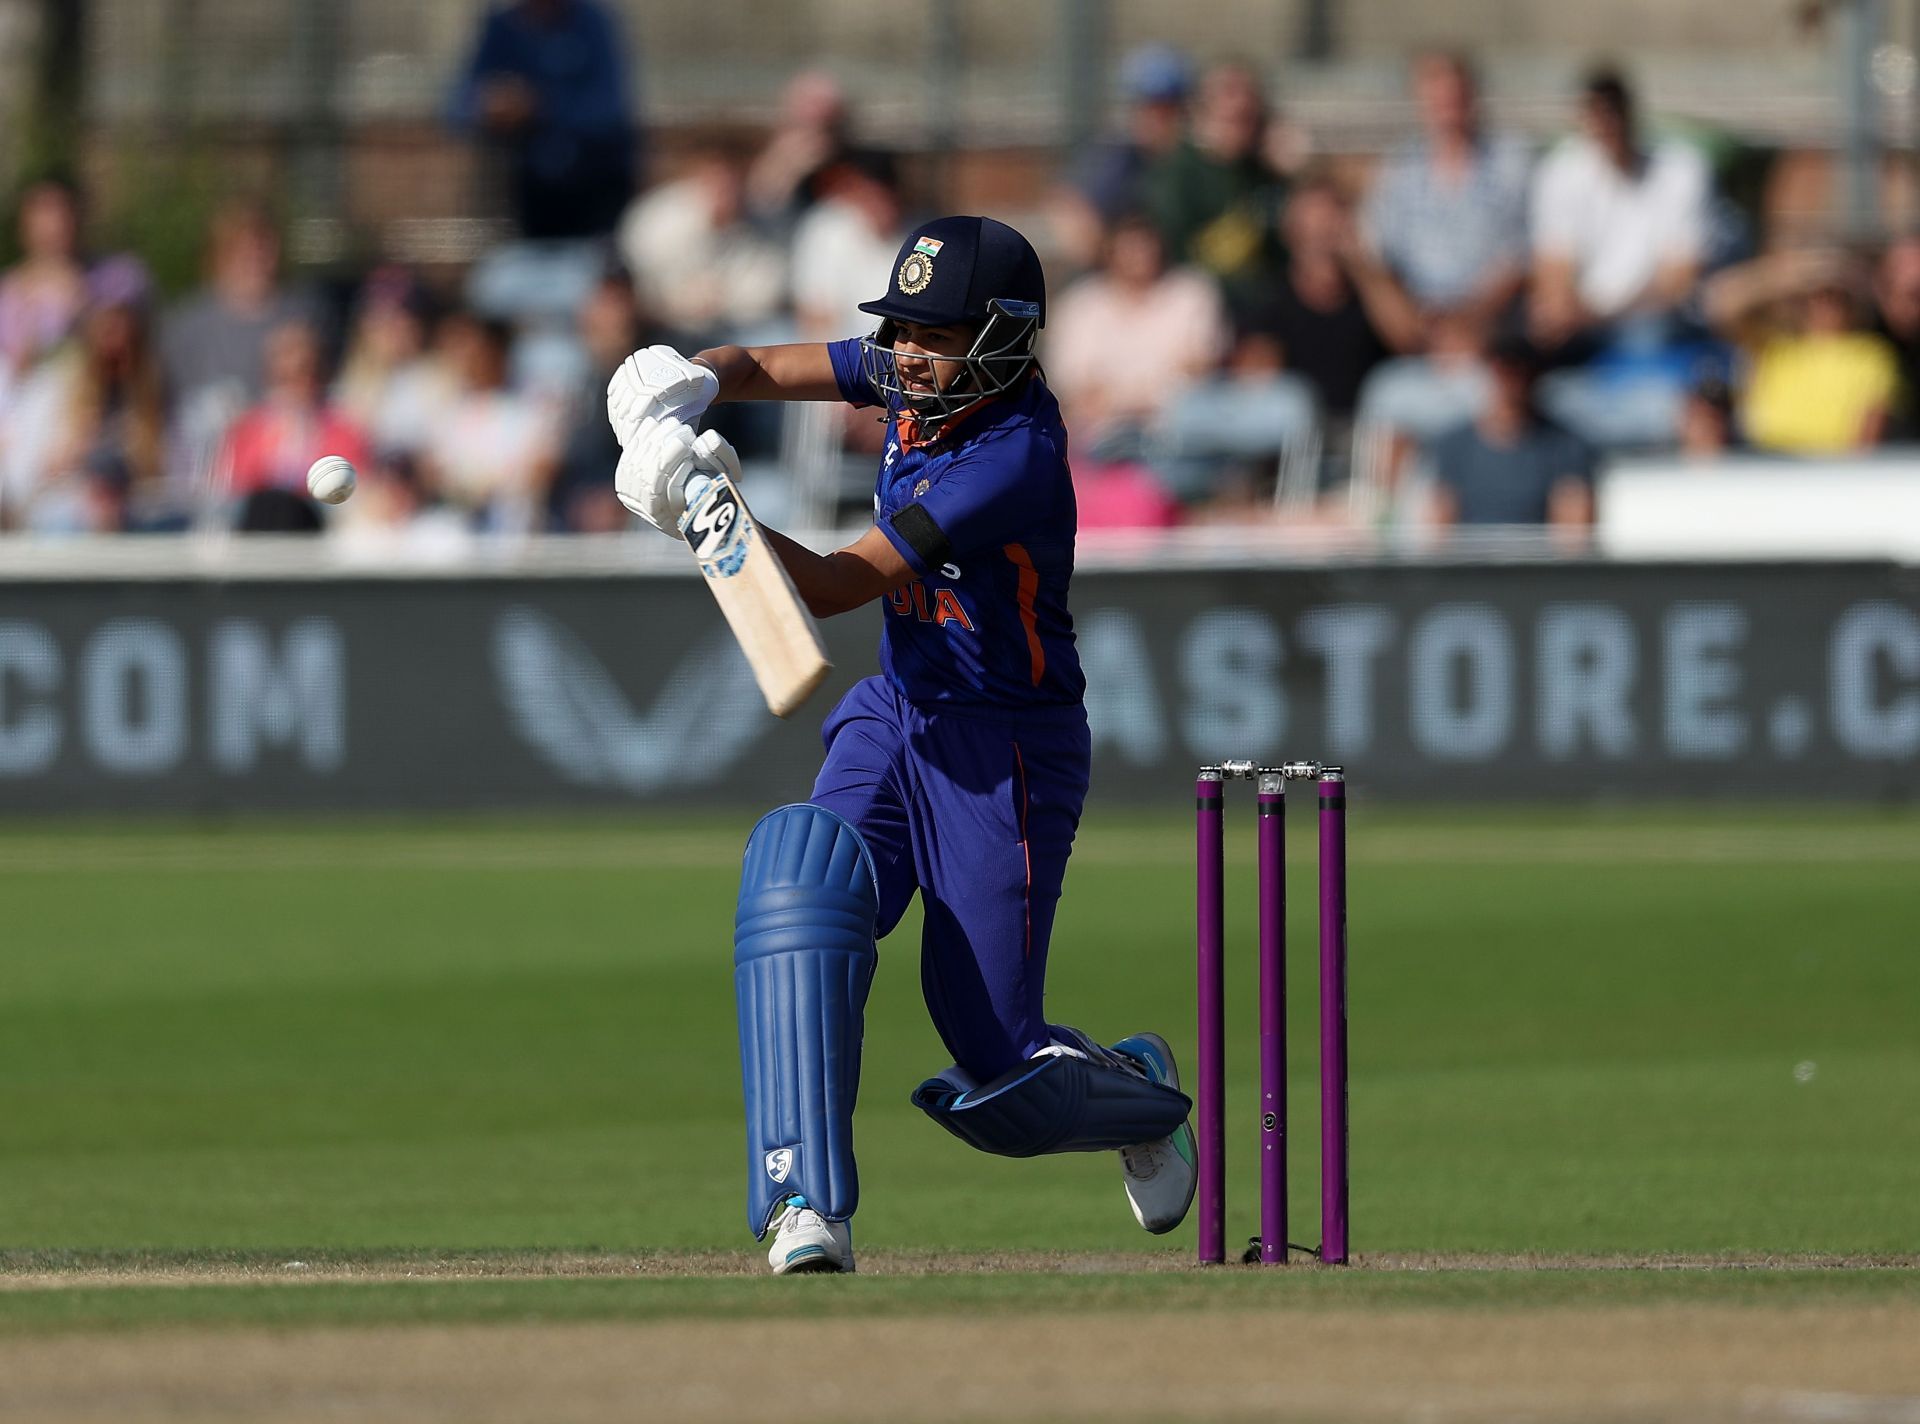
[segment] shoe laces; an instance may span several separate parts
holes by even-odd
[[[788,1203],[780,1220],[779,1230],[797,1229],[805,1224],[804,1218],[811,1215],[817,1215],[810,1206],[797,1203]]]
[[[1160,1149],[1161,1141],[1132,1145],[1120,1150],[1124,1166],[1128,1173],[1138,1178],[1149,1179],[1156,1174],[1161,1163]]]

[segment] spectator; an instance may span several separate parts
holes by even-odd
[[[1174,154],[1186,135],[1186,106],[1192,83],[1187,57],[1168,46],[1142,46],[1127,57],[1122,74],[1122,88],[1127,104],[1125,136],[1099,145],[1081,158],[1072,177],[1075,185],[1093,205],[1104,222],[1109,224],[1142,208],[1142,180],[1155,163]]]
[[[166,433],[161,379],[150,336],[145,269],[130,257],[103,262],[90,273],[86,309],[75,339],[41,363],[23,384],[0,447],[0,523],[47,531],[107,532],[135,525],[149,527],[165,522],[152,507],[162,471]]]
[[[209,229],[207,285],[178,304],[162,320],[160,350],[176,432],[174,452],[191,474],[200,475],[235,415],[260,396],[264,385],[264,348],[269,333],[290,322],[315,320],[312,302],[281,287],[279,235],[266,208],[248,199],[225,204],[214,216]]]
[[[1464,310],[1437,313],[1427,333],[1426,349],[1417,355],[1392,358],[1369,375],[1359,396],[1357,418],[1362,422],[1375,421],[1390,429],[1407,433],[1423,444],[1476,417],[1485,405],[1489,385],[1486,359],[1490,341],[1490,330]]]
[[[312,326],[296,320],[276,328],[269,336],[266,349],[267,381],[264,397],[235,421],[226,440],[221,463],[231,492],[244,498],[259,490],[281,490],[304,498],[306,470],[323,455],[338,455],[360,468],[368,464],[369,452],[363,431],[327,400],[321,340]]]
[[[402,269],[388,266],[372,273],[362,287],[346,352],[334,390],[334,398],[344,416],[365,432],[377,459],[408,458],[418,454],[453,395],[453,380],[445,367],[426,352],[432,306],[418,283]]]
[[[1485,406],[1492,381],[1486,363],[1488,330],[1465,309],[1436,312],[1428,331],[1424,353],[1390,359],[1375,369],[1362,386],[1355,413],[1350,495],[1353,506],[1384,517],[1397,517],[1402,500],[1417,496],[1416,481],[1408,477],[1420,467],[1419,456],[1438,438],[1476,419]]]
[[[429,509],[418,486],[418,464],[406,460],[378,461],[361,479],[353,498],[328,516],[327,532],[348,548],[403,549],[415,555],[426,553],[437,543],[456,556],[471,544],[471,536],[457,512]]]
[[[1487,360],[1492,379],[1487,404],[1476,420],[1436,440],[1430,450],[1436,481],[1434,517],[1441,524],[1551,525],[1577,529],[1591,524],[1593,513],[1593,461],[1589,449],[1575,437],[1543,419],[1533,400],[1539,365],[1537,353],[1523,343],[1509,340],[1496,343]]]
[[[1156,474],[1177,499],[1201,511],[1202,517],[1234,519],[1246,516],[1266,485],[1272,489],[1272,504],[1296,508],[1313,502],[1318,496],[1321,423],[1314,389],[1304,377],[1285,370],[1280,344],[1271,336],[1250,332],[1235,342],[1221,370],[1174,393],[1152,431],[1150,448]]]
[[[452,106],[454,120],[502,148],[511,174],[513,215],[523,236],[533,239],[593,237],[611,232],[632,191],[636,140],[629,106],[627,77],[618,25],[598,0],[518,0],[489,11]]]
[[[1885,339],[1864,329],[1863,286],[1857,268],[1844,254],[1827,251],[1777,253],[1724,271],[1714,278],[1705,292],[1708,318],[1747,349],[1751,362],[1742,403],[1742,422],[1746,438],[1757,448],[1797,454],[1835,454],[1870,446],[1880,441],[1900,387],[1897,353]]]
[[[1876,311],[1873,330],[1890,344],[1896,356],[1900,375],[1900,392],[1889,420],[1886,439],[1901,441],[1920,440],[1920,235],[1910,234],[1891,242],[1878,264],[1874,292]]]
[[[821,70],[806,70],[792,77],[783,94],[781,112],[766,142],[749,165],[745,178],[747,205],[754,218],[778,232],[787,233],[821,196],[822,177],[853,153],[849,136],[850,114],[843,88],[833,76]]]
[[[1674,142],[1645,147],[1637,132],[1633,99],[1622,77],[1611,71],[1600,71],[1586,81],[1580,110],[1581,134],[1563,143],[1543,162],[1535,180],[1531,213],[1535,276],[1528,324],[1536,341],[1546,348],[1561,348],[1584,333],[1590,345],[1604,344],[1607,326],[1630,318],[1641,325],[1668,315],[1691,295],[1701,270],[1709,206],[1709,171],[1696,150]]]
[[[27,370],[64,340],[77,324],[86,300],[86,268],[80,253],[80,200],[76,187],[62,179],[47,178],[28,186],[19,202],[18,231],[22,259],[0,277],[0,386]]]
[[[631,352],[657,342],[688,351],[697,345],[679,332],[654,323],[635,298],[634,284],[618,269],[605,274],[578,311],[576,333],[586,355],[586,376],[571,400],[555,476],[548,494],[549,522],[555,527],[584,533],[625,529],[630,521],[613,494],[612,475],[622,453],[606,416],[605,392],[612,375]],[[710,414],[708,423],[713,424],[743,408],[730,405]]]
[[[500,532],[527,532],[539,523],[558,457],[559,438],[552,412],[545,405],[509,388],[506,380],[513,332],[504,323],[461,314],[444,322],[442,341],[456,365],[460,387],[445,419],[438,423],[420,457],[421,486],[428,495],[463,513],[471,524]]]
[[[1083,272],[1097,264],[1106,230],[1121,217],[1144,210],[1144,177],[1156,163],[1171,156],[1185,137],[1187,100],[1191,85],[1190,67],[1184,55],[1168,46],[1146,45],[1128,55],[1122,67],[1121,89],[1127,107],[1124,133],[1098,142],[1077,157],[1064,182],[1051,197],[1051,218],[1057,242],[1070,270]]]
[[[318,535],[325,527],[319,508],[313,500],[291,489],[263,486],[242,497],[234,521],[236,532],[283,535]]]
[[[859,304],[892,287],[894,258],[903,239],[903,212],[894,163],[888,155],[870,154],[847,158],[821,177],[822,201],[807,213],[796,230],[792,253],[792,292],[801,336],[808,340],[835,340],[870,331],[874,321],[859,311]]]
[[[1285,367],[1302,375],[1313,385],[1324,413],[1344,419],[1351,418],[1364,377],[1390,354],[1414,349],[1423,338],[1419,313],[1392,275],[1359,242],[1350,204],[1331,179],[1315,176],[1303,179],[1290,193],[1281,222],[1289,259],[1283,277],[1239,320],[1240,333],[1271,338],[1279,347]]]
[[[1424,133],[1399,147],[1385,162],[1366,207],[1365,224],[1370,244],[1424,312],[1463,308],[1479,321],[1493,321],[1517,298],[1525,279],[1527,262],[1526,234],[1529,155],[1521,139],[1485,133],[1479,113],[1476,76],[1466,57],[1448,52],[1431,52],[1415,59],[1411,77]]]
[[[697,153],[684,177],[657,186],[636,200],[620,223],[619,250],[633,277],[642,305],[692,335],[699,347],[752,336],[782,311],[786,294],[785,254],[753,226],[746,214],[744,176],[738,164],[724,152],[710,149]]]
[[[1184,268],[1169,269],[1163,243],[1150,221],[1136,217],[1121,220],[1109,237],[1103,270],[1080,280],[1062,294],[1048,329],[1045,351],[1049,382],[1061,401],[1078,442],[1091,453],[1110,442],[1131,443],[1155,421],[1181,389],[1209,371],[1220,360],[1226,337],[1225,315],[1215,286],[1200,273]]]
[[[1195,265],[1220,279],[1232,293],[1270,279],[1278,266],[1275,218],[1286,189],[1282,177],[1269,164],[1263,146],[1268,112],[1257,75],[1243,64],[1223,64],[1208,71],[1201,81],[1190,138],[1150,165],[1140,180],[1146,205],[1174,261]]]

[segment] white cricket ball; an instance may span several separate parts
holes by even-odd
[[[348,499],[356,488],[357,476],[353,465],[343,457],[328,455],[314,462],[307,474],[307,486],[313,498],[330,505],[337,505]]]

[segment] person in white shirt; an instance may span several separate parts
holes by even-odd
[[[538,526],[559,453],[560,430],[556,411],[538,399],[509,387],[507,373],[512,331],[503,323],[457,313],[447,319],[444,340],[458,364],[462,386],[420,455],[421,484],[430,496],[466,516],[469,523],[490,532],[525,533]]]
[[[1707,228],[1711,175],[1698,151],[1675,142],[1643,146],[1636,132],[1633,97],[1619,74],[1604,70],[1589,77],[1583,88],[1579,135],[1563,143],[1539,167],[1532,194],[1533,286],[1529,315],[1530,334],[1543,348],[1560,348],[1583,332],[1632,318],[1657,317],[1672,311],[1690,296],[1700,276]]]
[[[802,340],[835,340],[858,334],[871,325],[871,319],[861,313],[860,303],[892,280],[897,251],[904,234],[904,216],[895,167],[886,155],[866,154],[845,158],[820,178],[821,198],[800,221],[793,239],[791,282],[796,320]]]
[[[620,254],[633,277],[640,304],[668,324],[718,341],[755,333],[780,313],[787,296],[786,258],[781,248],[748,220],[742,166],[721,149],[706,149],[695,155],[683,176],[655,187],[634,201],[621,220],[618,236]]]

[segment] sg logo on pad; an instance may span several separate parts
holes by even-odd
[[[790,1174],[794,1163],[794,1154],[792,1148],[782,1148],[768,1152],[765,1156],[765,1170],[772,1181],[777,1184],[784,1183]]]

